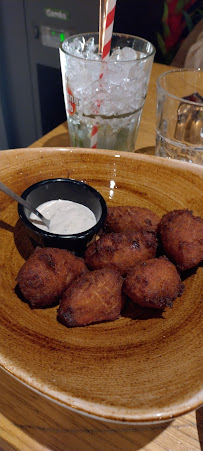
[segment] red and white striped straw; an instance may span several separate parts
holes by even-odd
[[[117,0],[106,0],[105,11],[105,18],[104,16],[105,22],[105,26],[103,26],[102,47],[102,62],[108,60],[109,58],[110,53],[112,36],[114,20],[115,15],[116,3]],[[90,147],[92,148],[96,148],[97,144],[98,126],[95,124],[93,127],[91,135],[91,143]],[[103,64],[101,67],[100,80],[103,76]]]
[[[104,30],[103,42],[102,59],[104,61],[108,60],[110,52],[112,36],[113,28],[115,13],[116,4],[116,0],[109,0],[107,1],[106,10],[106,22]]]

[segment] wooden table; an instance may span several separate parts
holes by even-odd
[[[116,424],[99,421],[72,412],[52,402],[26,387],[5,372],[0,369],[0,450],[7,451],[13,450],[26,451],[56,450],[85,451],[111,451],[115,450],[130,451],[142,450],[151,451],[198,451],[203,450],[203,407],[167,423],[144,426],[130,426],[123,424]],[[158,75],[169,68],[154,63],[148,93],[141,121],[136,147],[136,151],[154,153],[155,137],[154,126],[155,122],[156,96],[156,80]],[[34,143],[29,147],[67,147],[69,143],[67,125],[64,123]]]

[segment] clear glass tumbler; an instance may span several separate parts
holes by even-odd
[[[156,149],[155,154],[158,156],[190,162],[203,165],[203,70],[193,69],[176,69],[164,73],[157,79],[157,103],[156,126]]]
[[[98,33],[90,33],[82,35],[72,36],[62,43],[60,49],[60,58],[64,96],[71,146],[93,148],[92,139],[93,132],[96,128],[96,147],[102,149],[134,151],[139,124],[147,92],[155,50],[151,43],[143,39],[133,36],[117,34],[113,34],[112,38],[111,55],[107,61],[103,61],[98,53],[98,45],[99,37]]]

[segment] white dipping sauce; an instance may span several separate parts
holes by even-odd
[[[36,209],[48,219],[50,219],[50,225],[48,229],[39,218],[32,212],[30,216],[30,221],[36,226],[41,229],[47,231],[51,233],[63,235],[70,235],[80,233],[85,231],[92,227],[96,224],[96,219],[94,213],[90,209],[83,205],[72,201],[64,200],[58,199],[60,200],[52,200],[44,203],[38,206]]]

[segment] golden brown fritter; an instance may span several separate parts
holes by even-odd
[[[54,248],[36,248],[34,252],[24,264],[20,270],[16,279],[19,285],[21,292],[32,308],[39,308],[50,307],[57,304],[64,291],[70,283],[87,269],[83,259],[75,256],[70,251]]]
[[[105,267],[111,267],[119,270],[122,275],[125,275],[137,262],[146,260],[155,257],[157,246],[157,240],[155,234],[144,232],[127,232],[125,233],[117,233],[103,234],[100,239],[90,245],[85,252],[85,262],[89,269],[99,269]]]
[[[64,293],[58,310],[57,318],[60,322],[69,327],[76,326],[83,326],[94,323],[104,321],[112,321],[118,318],[122,308],[125,296],[122,292],[122,288],[123,280],[119,272],[112,269],[108,269],[104,269],[88,272],[79,277],[70,285]]]
[[[142,230],[150,232],[156,232],[160,219],[154,212],[146,208],[133,206],[116,206],[114,207],[108,207],[108,212],[104,228],[104,232],[121,232],[132,231],[136,232]]]
[[[175,210],[168,213],[163,216],[159,225],[159,233],[164,252],[176,265],[180,271],[183,271],[194,267],[202,261],[203,257],[203,219],[199,217],[195,217],[191,211],[187,210]]]
[[[145,262],[139,263],[128,273],[124,283],[124,291],[132,301],[144,307],[147,307],[159,309],[163,309],[168,306],[172,307],[172,301],[182,294],[183,288],[179,274],[174,264],[169,261],[166,257],[161,257],[159,258],[151,259]]]

